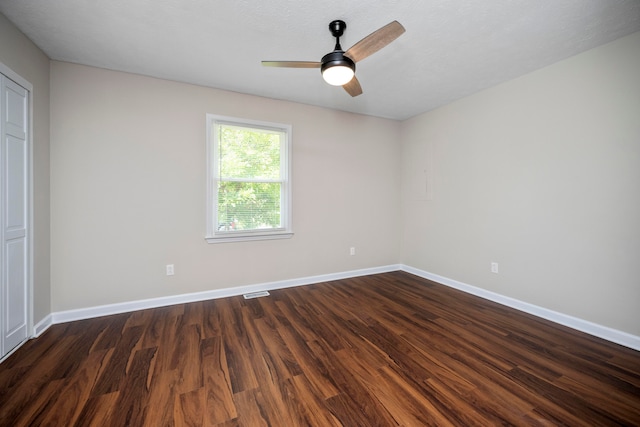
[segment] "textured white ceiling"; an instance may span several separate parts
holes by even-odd
[[[394,0],[379,2],[367,0],[91,0],[0,0],[0,10],[52,59],[123,71],[388,118],[405,119],[634,32],[640,30],[640,0]],[[317,69],[283,69],[262,67],[260,60],[318,60],[333,49],[334,41],[328,29],[329,22],[335,19],[345,20],[348,27],[340,42],[345,50],[366,35],[393,20],[401,22],[408,31],[386,48],[357,64],[357,75],[364,90],[364,95],[352,99],[344,90],[325,84]]]

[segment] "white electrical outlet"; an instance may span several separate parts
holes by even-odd
[[[491,262],[491,272],[494,273],[498,274],[499,272],[499,267],[497,262]]]
[[[356,253],[356,248],[354,247],[350,247],[350,255],[355,255]]]
[[[167,276],[171,276],[175,274],[174,266],[173,264],[170,264],[166,265],[166,274]]]

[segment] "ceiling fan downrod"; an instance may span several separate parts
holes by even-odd
[[[336,39],[336,44],[334,50],[338,51],[342,51],[340,44],[339,38],[343,35],[346,28],[346,23],[341,20],[333,20],[329,25],[329,29],[331,33]]]

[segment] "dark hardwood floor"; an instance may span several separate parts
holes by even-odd
[[[52,326],[42,336],[25,344],[0,366],[0,425],[5,426],[329,426],[368,426],[617,425],[640,425],[640,353],[401,272],[395,272],[271,292],[269,297],[247,300],[237,297],[159,308]]]

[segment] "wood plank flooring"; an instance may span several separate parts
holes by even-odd
[[[296,288],[272,291],[271,296],[249,300],[237,297],[173,306],[56,325],[34,340],[28,342],[0,365],[0,426],[283,426],[414,426],[569,425],[573,426],[640,425],[640,353],[399,271]]]

